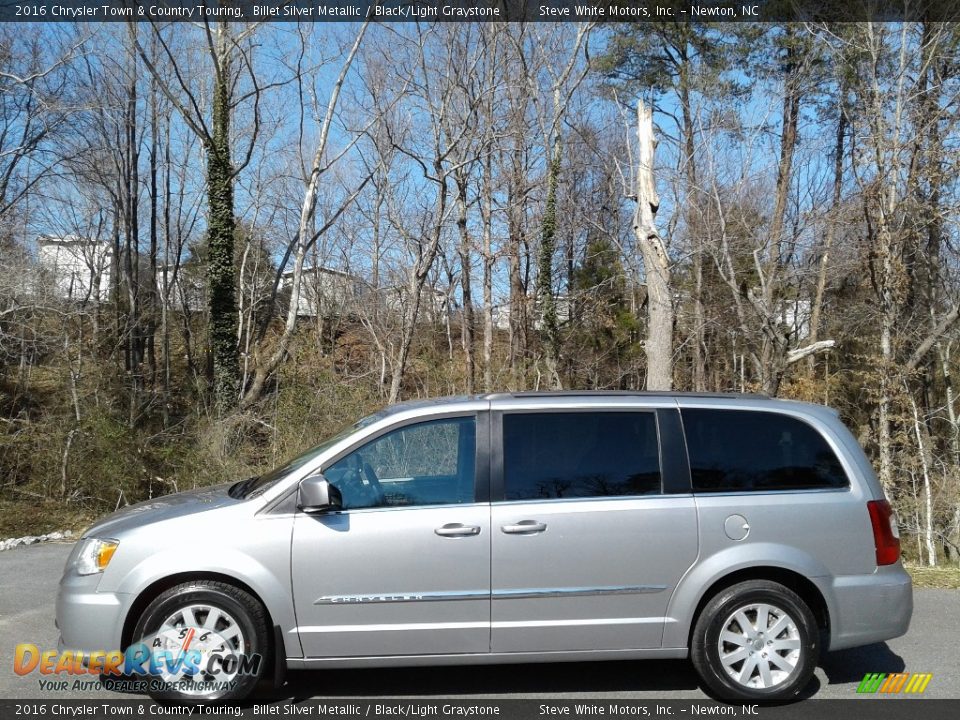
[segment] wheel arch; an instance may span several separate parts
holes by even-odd
[[[186,582],[203,580],[219,582],[230,585],[247,593],[259,603],[263,608],[268,621],[267,633],[272,643],[274,639],[274,621],[269,606],[255,589],[235,577],[220,573],[208,571],[194,571],[178,573],[160,578],[151,583],[140,592],[130,606],[125,616],[121,633],[121,648],[127,648],[133,640],[132,636],[137,622],[150,603],[166,590]]]
[[[809,607],[815,618],[825,644],[828,644],[830,633],[830,612],[826,599],[816,584],[800,573],[786,568],[774,566],[753,566],[736,570],[717,579],[702,593],[692,614],[687,632],[687,648],[691,646],[693,633],[701,613],[710,600],[725,589],[741,582],[752,580],[765,580],[775,582],[784,586],[796,593]]]

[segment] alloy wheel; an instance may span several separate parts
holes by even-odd
[[[154,635],[153,648],[164,652],[174,661],[163,668],[162,677],[167,682],[176,683],[180,692],[186,695],[205,695],[210,693],[210,684],[226,683],[234,679],[237,673],[237,660],[247,652],[248,644],[240,625],[232,615],[221,608],[206,604],[192,604],[172,612],[163,622]],[[182,661],[188,651],[199,652],[199,659],[193,672],[193,665]],[[219,660],[214,663],[209,662],[217,655]]]
[[[788,682],[797,670],[803,650],[801,636],[796,622],[787,612],[776,606],[768,603],[753,603],[739,607],[724,621],[718,640],[718,654],[724,670],[733,681],[744,687],[752,689],[770,689]]]

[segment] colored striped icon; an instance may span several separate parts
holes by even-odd
[[[906,693],[911,694],[922,694],[934,676],[930,673],[905,673],[870,673],[866,674],[857,689],[856,693],[871,694],[877,693],[890,694]]]

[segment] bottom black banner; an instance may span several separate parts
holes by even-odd
[[[455,719],[506,718],[510,720],[529,720],[549,718],[656,718],[670,720],[716,716],[762,720],[767,718],[779,720],[911,720],[920,716],[925,720],[953,720],[960,716],[960,700],[882,697],[871,696],[844,700],[806,700],[785,704],[730,704],[693,700],[634,700],[604,699],[569,701],[559,700],[487,700],[387,699],[291,700],[252,702],[240,704],[166,704],[143,701],[90,700],[86,701],[27,700],[0,700],[0,718],[56,717],[61,718],[141,718],[186,717],[287,718],[294,717],[327,718],[440,718]]]

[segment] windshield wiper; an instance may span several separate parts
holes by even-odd
[[[236,499],[243,499],[251,487],[260,477],[258,474],[246,479],[233,484],[228,491],[229,496]]]

